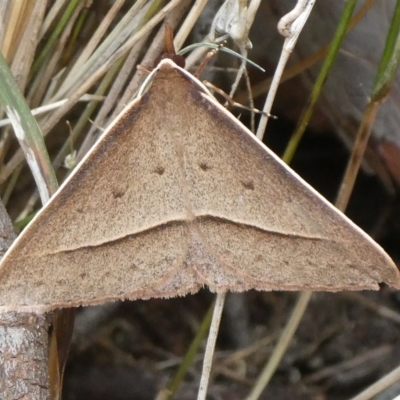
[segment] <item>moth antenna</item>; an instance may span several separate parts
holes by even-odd
[[[176,64],[182,68],[185,68],[185,59],[183,56],[176,54],[175,47],[173,41],[173,31],[171,26],[167,21],[165,25],[164,52],[158,57],[157,57],[154,63],[155,68],[162,60],[167,58],[172,60]]]

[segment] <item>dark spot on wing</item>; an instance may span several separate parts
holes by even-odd
[[[119,189],[116,189],[112,191],[112,193],[113,197],[117,199],[118,198],[122,198],[125,193],[125,192]]]
[[[205,163],[199,163],[199,167],[204,171],[207,171],[211,169],[211,166],[210,166]]]
[[[155,173],[161,176],[162,175],[164,174],[165,170],[166,169],[162,167],[158,167],[154,170],[154,174]]]
[[[255,189],[254,184],[254,182],[249,180],[250,181],[241,181],[241,183],[245,189],[249,190],[253,190]]]
[[[255,257],[255,261],[258,263],[262,263],[261,262],[265,261],[264,257],[260,254],[259,254]]]

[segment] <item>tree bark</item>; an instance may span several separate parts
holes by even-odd
[[[10,400],[46,400],[50,399],[49,377],[48,370],[48,329],[51,322],[51,318],[48,314],[38,315],[27,313],[5,312],[7,313],[0,313],[0,398]]]
[[[46,400],[50,399],[48,363],[48,332],[52,317],[48,314],[37,315],[32,313],[2,312],[0,316],[0,398],[10,400]],[[0,258],[4,255],[16,236],[10,219],[1,201],[0,202]]]

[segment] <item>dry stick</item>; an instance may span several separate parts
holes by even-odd
[[[287,38],[293,36],[292,24],[296,20],[302,15],[308,6],[309,0],[298,0],[296,5],[293,10],[288,13],[281,18],[278,24],[278,30],[281,34],[283,36]]]
[[[101,43],[102,39],[113,22],[119,11],[125,2],[125,0],[116,0],[103,18],[100,24],[86,45],[76,61],[69,72],[68,71],[68,76],[63,83],[63,85],[67,83],[67,79],[75,74],[80,74],[80,69],[84,67],[86,63],[95,50]]]
[[[26,10],[25,9],[26,4],[23,4],[23,2],[10,2],[9,3],[7,19],[1,33],[2,37],[2,41],[1,45],[2,53],[5,59],[9,62],[12,58],[16,39],[23,24],[21,20]]]
[[[309,0],[305,2],[304,0],[299,0],[294,10],[282,18],[278,25],[282,34],[284,31],[286,36],[288,31],[290,35],[286,37],[281,55],[268,94],[263,110],[265,114],[261,116],[257,131],[257,137],[262,141],[268,120],[278,87],[280,81],[287,61],[296,43],[300,33],[311,12],[312,8],[315,3],[315,0]],[[300,4],[302,8],[300,14],[296,9]],[[288,26],[289,22],[291,24],[290,29]],[[293,16],[292,14],[296,10],[296,12]],[[298,19],[293,19],[294,17]]]
[[[40,30],[39,35],[39,40],[41,40],[51,26],[64,5],[65,1],[66,0],[56,0],[47,14]]]
[[[348,189],[353,187],[365,152],[372,129],[372,125],[375,119],[380,106],[381,102],[372,102],[367,107],[356,137],[354,148],[347,166],[344,178],[342,182],[336,202],[336,207],[343,211],[347,206],[352,191]]]
[[[105,116],[112,106],[115,100],[113,89],[117,87],[116,91],[122,87],[118,85],[119,79],[115,78],[120,71],[121,73],[121,66],[126,60],[126,56],[123,56],[109,69],[99,84],[96,90],[96,94],[107,94],[106,99],[97,113],[96,117],[88,133],[86,134],[77,154],[76,160],[79,162],[94,144],[99,135],[97,132],[98,128],[102,129]],[[79,118],[71,133],[72,140],[75,141],[81,134],[97,107],[97,103],[90,103],[86,108]],[[69,145],[67,140],[63,145],[56,158],[54,161],[60,164],[67,153]]]
[[[148,10],[148,6],[146,6],[146,0],[137,0],[107,36],[99,42],[92,54],[83,63],[78,70],[79,73],[74,72],[74,67],[68,74],[53,97],[52,101],[57,100],[61,97],[69,97],[70,93],[87,81],[97,68],[106,63],[121,46],[124,46],[135,31]]]
[[[34,8],[31,10],[31,14],[20,40],[18,48],[15,55],[12,60],[11,69],[17,83],[21,90],[24,91],[29,76],[30,68],[34,59],[35,52],[39,43],[38,32],[40,29],[43,19],[46,7],[46,2],[35,2]]]
[[[36,116],[47,112],[51,111],[60,107],[66,103],[68,99],[64,99],[53,103],[44,105],[40,107],[31,110],[32,115]],[[78,101],[84,101],[82,102],[93,101],[100,101],[104,100],[104,96],[100,96],[88,94],[84,94]],[[0,120],[0,127],[6,126],[11,124],[11,120],[9,118],[5,118]]]
[[[121,77],[125,76],[128,72],[129,75],[134,68],[137,68],[138,63],[138,59],[151,32],[147,32],[149,33],[144,37],[131,49],[125,62],[115,82],[107,95],[107,99],[116,97],[113,102],[108,102],[107,106],[101,108],[98,113],[94,122],[94,126],[90,130],[88,135],[92,135],[100,126],[104,129],[118,116],[123,109],[131,100],[140,85],[138,80],[136,79],[137,73],[130,79],[128,84],[121,86],[121,90],[118,86],[122,83],[123,79]],[[155,36],[150,45],[150,49],[147,49],[147,53],[153,46],[157,39]],[[123,82],[124,85],[127,82]],[[152,60],[154,61],[155,57]]]
[[[387,375],[382,378],[373,384],[365,390],[354,397],[349,400],[368,400],[370,399],[392,385],[396,382],[400,380],[400,365]]]
[[[191,9],[188,15],[182,25],[174,40],[174,45],[177,51],[180,49],[191,31],[194,25],[197,21],[201,13],[209,0],[197,0]]]
[[[254,102],[254,98],[252,92],[250,78],[247,69],[244,70],[244,75],[247,88],[249,104],[249,106],[251,109],[250,120],[250,124],[251,130],[254,134],[255,132],[255,114],[256,112]]]
[[[209,378],[211,370],[213,356],[220,323],[222,313],[226,295],[226,291],[222,293],[218,293],[217,296],[215,305],[211,324],[204,357],[202,374],[200,384],[197,400],[205,400],[207,394],[207,390]]]

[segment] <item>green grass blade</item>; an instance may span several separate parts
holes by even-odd
[[[7,113],[12,123],[15,133],[24,153],[37,185],[43,205],[51,196],[56,190],[58,185],[44,142],[40,129],[15,81],[13,76],[1,52],[0,54],[0,101]]]
[[[390,90],[398,69],[400,54],[400,1],[398,0],[396,6],[386,41],[383,53],[376,77],[371,101],[378,101],[384,98]]]

